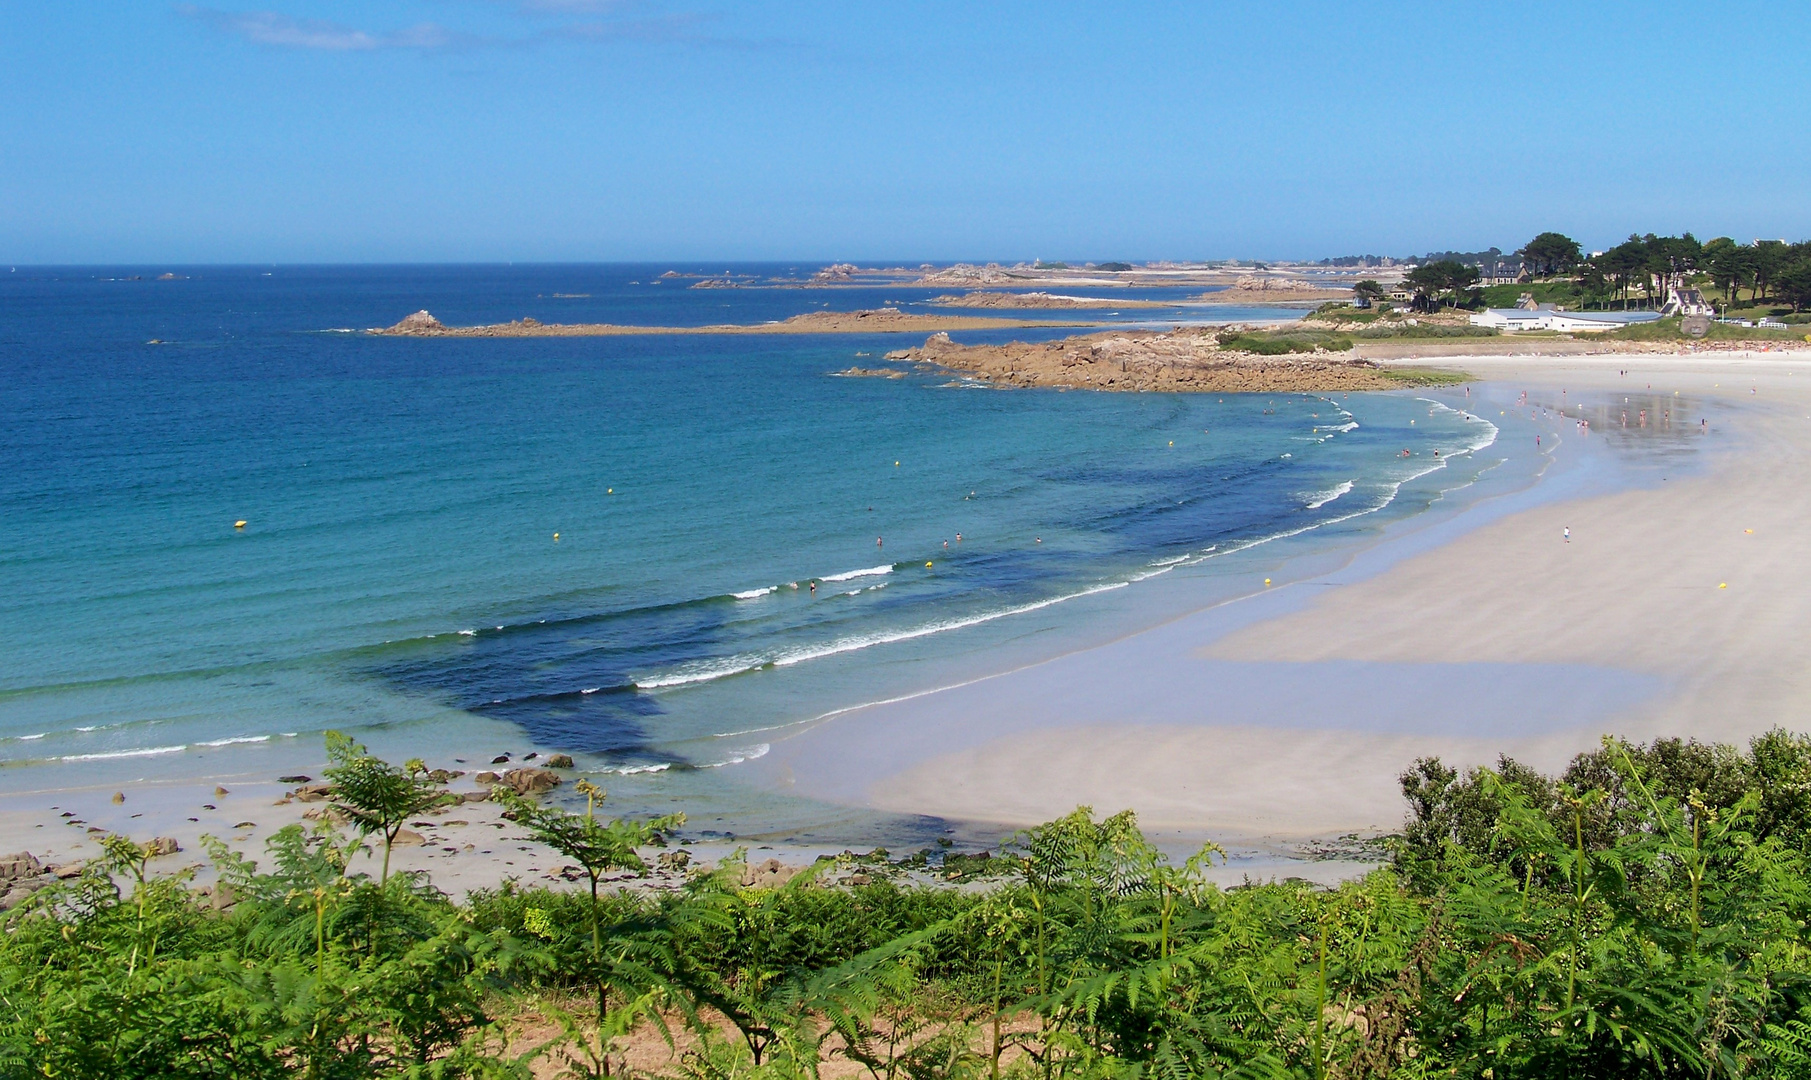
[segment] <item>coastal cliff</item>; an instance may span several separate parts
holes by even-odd
[[[1110,332],[1076,336],[1054,342],[967,346],[953,343],[945,333],[933,334],[921,347],[888,353],[886,358],[930,363],[991,382],[1015,387],[1055,387],[1117,391],[1248,392],[1317,392],[1387,389],[1400,385],[1370,361],[1323,351],[1276,356],[1260,356],[1223,348],[1213,328],[1158,332]]]

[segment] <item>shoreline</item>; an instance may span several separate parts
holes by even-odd
[[[1179,770],[1223,774],[1226,802],[1217,820],[1152,808],[1145,821],[1152,831],[1183,839],[1208,832],[1248,846],[1232,869],[1285,866],[1291,874],[1310,869],[1337,875],[1357,864],[1305,864],[1289,858],[1301,843],[1354,830],[1341,827],[1355,821],[1338,802],[1328,803],[1329,791],[1353,787],[1354,773],[1364,772],[1361,795],[1388,809],[1386,828],[1401,818],[1401,803],[1393,789],[1393,777],[1412,760],[1408,753],[1426,747],[1450,756],[1450,763],[1492,758],[1498,751],[1525,754],[1532,763],[1548,765],[1581,744],[1583,725],[1562,733],[1338,732],[1271,726],[1219,725],[1188,732],[1131,718],[1103,729],[1077,725],[1043,730],[1034,736],[1036,751],[1048,761],[1045,773],[1028,773],[1023,767],[1032,745],[1003,738],[968,752],[961,770],[947,758],[927,768],[897,772],[865,793],[865,806],[894,813],[938,815],[972,837],[1028,821],[1026,804],[1008,805],[1029,788],[1058,791],[1063,813],[1079,802],[1096,801],[1096,810],[1112,810],[1115,796],[1137,805],[1141,789],[1164,786]],[[275,780],[247,777],[216,784],[223,773],[216,770],[204,776],[141,780],[137,791],[116,780],[43,787],[0,795],[0,848],[40,850],[51,836],[75,838],[76,827],[61,826],[56,815],[68,809],[88,825],[129,828],[134,836],[175,835],[186,853],[157,861],[173,867],[193,864],[200,853],[193,840],[204,827],[245,837],[232,846],[255,856],[268,833],[299,816],[304,807],[275,807]],[[1390,529],[1384,537],[1335,554],[1311,551],[1256,557],[1252,566],[1304,563],[1304,574],[1290,574],[1277,589],[1246,594],[1214,608],[1243,616],[1258,601],[1274,604],[1313,589],[1357,595],[1367,581],[1391,580],[1390,589],[1401,589],[1405,581],[1390,574],[1447,580],[1458,572],[1410,570],[1459,547],[1507,518],[1548,512],[1552,504],[1575,505],[1577,470],[1562,469],[1527,484],[1525,505],[1487,507],[1496,496],[1480,490],[1467,498],[1468,505],[1447,515],[1437,508],[1424,509]],[[1328,629],[1351,614],[1314,616],[1315,607],[1279,611],[1249,622],[1289,627],[1289,631],[1232,630],[1193,647],[1224,650],[1212,658],[1222,664],[1320,665],[1323,674],[1340,666],[1373,671],[1404,663],[1404,654],[1351,656],[1355,638]],[[1676,354],[1651,358],[1656,371],[1695,386],[1743,376],[1730,405],[1764,418],[1755,437],[1768,440],[1784,420],[1744,403],[1749,374],[1766,376],[1771,384],[1787,379],[1778,369],[1811,357],[1768,354],[1743,357]],[[426,845],[412,855],[448,890],[494,884],[508,874],[559,878],[552,855],[517,851],[519,859],[464,851],[463,843]],[[1507,380],[1526,380],[1531,390],[1541,385],[1597,388],[1599,395],[1629,385],[1611,373],[1624,356],[1568,359],[1563,367],[1522,357],[1487,358],[1480,361],[1483,379],[1501,386]],[[1229,825],[1241,812],[1239,799],[1296,803],[1323,816],[1315,821],[1271,823],[1238,831]],[[1639,709],[1611,693],[1597,698],[1608,716],[1627,716],[1631,723],[1598,722],[1593,729],[1635,737],[1674,729],[1642,720]],[[1386,627],[1370,626],[1361,640],[1395,641],[1414,614],[1398,610]],[[775,843],[755,849],[758,856],[773,852],[788,861],[826,851],[824,846]],[[1438,694],[1461,697],[1491,688],[1487,681],[1434,683]],[[1420,647],[1429,650],[1450,627],[1426,618]],[[992,804],[952,802],[952,788],[998,795]],[[436,759],[430,765],[471,770],[485,768],[477,754],[456,750],[468,763]],[[1161,688],[1169,676],[1143,656],[1137,675]],[[257,821],[255,829],[225,830],[198,807],[214,801],[219,822]],[[462,808],[450,817],[470,822],[461,831],[491,826],[479,811]],[[1732,466],[1726,451],[1707,465],[1708,485]],[[280,754],[298,761],[321,757],[318,749],[296,744]],[[1639,508],[1652,492],[1640,489],[1592,498],[1622,498]],[[46,853],[62,859],[76,853],[74,845],[59,838]],[[1436,662],[1453,667],[1494,662],[1481,655]],[[1118,772],[1132,788],[1098,783],[1104,772]],[[1566,512],[1573,525],[1591,520],[1589,512]],[[1193,617],[1188,615],[1138,632],[1151,633]],[[108,801],[113,790],[123,790],[127,800],[116,807]],[[1331,773],[1315,773],[1316,761],[1337,763]],[[1064,775],[1064,770],[1096,773],[1093,780]],[[1588,672],[1579,674],[1578,688],[1595,685]],[[1779,435],[1787,448],[1802,447],[1803,441]],[[1368,559],[1390,564],[1365,570],[1358,565]],[[518,737],[511,748],[520,759],[526,740]],[[214,786],[227,786],[230,795],[212,799]],[[381,746],[376,749],[399,761],[405,755]],[[756,767],[766,770],[780,763],[782,754]],[[1540,609],[1539,619],[1553,614],[1550,606]],[[221,754],[220,766],[230,767],[231,757]],[[1047,663],[1060,665],[1072,660],[1061,656]],[[1721,731],[1701,731],[1706,738],[1717,738]],[[445,828],[434,835],[452,841]],[[1799,377],[1811,380],[1811,365]],[[1707,687],[1694,689],[1701,700]],[[1543,678],[1557,673],[1540,668]],[[1291,654],[1278,642],[1290,642]]]
[[[844,797],[889,810],[1024,825],[1088,802],[1104,812],[1134,807],[1151,826],[1278,849],[1330,835],[1391,831],[1404,813],[1394,777],[1417,756],[1433,752],[1458,765],[1486,764],[1502,752],[1551,770],[1605,735],[1739,740],[1794,719],[1811,696],[1811,683],[1779,655],[1785,625],[1811,616],[1793,604],[1792,522],[1811,514],[1806,497],[1769,498],[1781,476],[1811,467],[1811,436],[1790,421],[1811,411],[1811,369],[1790,383],[1800,356],[1773,361],[1676,356],[1622,378],[1607,357],[1569,370],[1505,360],[1487,374],[1509,406],[1508,380],[1576,402],[1581,387],[1600,399],[1650,373],[1656,385],[1701,394],[1742,431],[1742,454],[1721,446],[1704,460],[1701,476],[1682,476],[1663,445],[1628,453],[1607,486],[1577,468],[1561,469],[1502,499],[1478,499],[1446,520],[1426,512],[1325,572],[1299,577],[1106,645],[839,721],[856,733],[804,735],[763,764],[787,783],[826,785]],[[1620,538],[1594,561],[1589,578],[1557,590],[1532,584],[1550,548],[1583,554],[1586,528]],[[1721,572],[1747,582],[1709,580],[1708,561],[1734,557],[1763,532],[1775,537],[1759,568]],[[1716,528],[1740,502],[1765,507],[1753,534],[1736,529],[1711,540],[1687,533]],[[943,753],[901,757],[903,730],[950,739]],[[1643,590],[1649,565],[1696,575],[1687,589]],[[1745,456],[1764,448],[1786,464],[1747,480]],[[1709,607],[1738,595],[1752,597],[1737,615]],[[877,743],[882,764],[850,756],[858,745]],[[1562,519],[1575,533],[1569,547],[1557,543]],[[1691,552],[1655,563],[1655,548]],[[1619,603],[1643,594],[1632,619]]]

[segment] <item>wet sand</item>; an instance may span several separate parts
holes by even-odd
[[[1465,357],[1466,367],[1496,382],[1496,402],[1526,387],[1536,407],[1640,395],[1712,402],[1720,420],[1701,445],[1696,475],[1674,476],[1666,440],[1614,452],[1649,456],[1637,487],[1573,499],[1562,476],[1478,505],[1436,527],[1442,536],[1384,540],[1333,572],[1302,578],[1100,647],[956,688],[854,711],[781,742],[762,764],[777,786],[896,811],[1023,826],[1089,803],[1102,813],[1134,807],[1151,826],[1267,846],[1397,827],[1403,812],[1395,777],[1418,756],[1435,753],[1457,764],[1488,763],[1504,752],[1551,770],[1607,733],[1741,741],[1774,725],[1797,726],[1811,703],[1811,675],[1797,655],[1811,623],[1811,572],[1798,541],[1811,522],[1811,353],[1544,359]],[[1551,431],[1578,447],[1617,436],[1554,417]],[[1683,416],[1678,438],[1697,435],[1696,416]]]

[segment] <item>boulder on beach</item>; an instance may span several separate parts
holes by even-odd
[[[45,868],[35,856],[28,851],[21,851],[10,855],[0,856],[0,891],[4,891],[4,886],[21,879],[34,878],[45,872]]]
[[[177,853],[182,850],[175,838],[165,836],[155,837],[141,846],[147,857],[158,857]]]
[[[524,796],[549,791],[561,784],[563,779],[549,768],[525,767],[509,770],[499,778],[498,783]]]
[[[546,767],[557,769],[569,769],[574,768],[574,760],[569,754],[556,753],[549,756],[546,761]]]
[[[302,816],[306,820],[323,820],[334,826],[344,826],[351,822],[351,816],[343,810],[336,806],[316,807],[304,812]]]
[[[739,883],[746,888],[777,888],[784,885],[799,872],[798,868],[785,866],[778,859],[770,858],[758,864],[749,864],[744,866]]]

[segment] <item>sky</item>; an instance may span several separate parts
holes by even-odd
[[[212,0],[208,3],[0,1],[0,263],[158,263],[732,260],[1290,259],[1513,247],[1550,228],[1601,249],[1637,231],[1799,239],[1811,236],[1811,7],[1790,3],[1158,3],[620,0]]]

